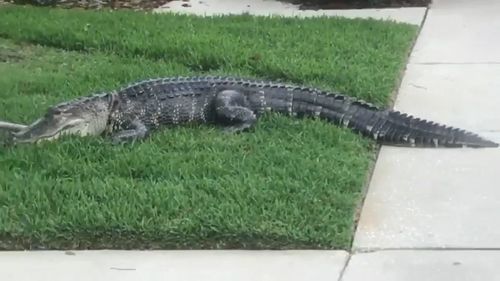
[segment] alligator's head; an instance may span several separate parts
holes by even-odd
[[[14,143],[34,143],[46,140],[53,140],[58,138],[63,135],[78,135],[82,136],[91,135],[100,135],[106,129],[109,113],[110,96],[106,95],[100,95],[72,101],[56,105],[48,109],[45,115],[30,125],[17,131],[12,133]]]

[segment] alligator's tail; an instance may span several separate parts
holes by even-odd
[[[363,101],[359,101],[347,96],[323,93],[314,94],[303,92],[293,94],[292,107],[292,113],[302,115],[317,116],[348,128],[365,136],[372,138],[380,143],[395,146],[426,147],[499,147],[497,143],[485,139],[473,133],[464,130],[435,123],[392,110],[383,110]]]

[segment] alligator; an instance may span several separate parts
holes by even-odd
[[[109,92],[102,92],[60,103],[49,108],[43,116],[30,125],[0,122],[0,128],[10,130],[11,142],[16,143],[36,143],[47,140],[54,140],[63,135],[98,136],[103,135],[111,138],[113,143],[125,143],[143,139],[158,128],[191,123],[206,123],[220,125],[225,132],[234,133],[245,131],[253,127],[259,116],[271,111],[292,116],[318,118],[346,128],[385,145],[413,147],[498,147],[497,143],[485,139],[471,132],[421,119],[390,109],[383,109],[362,100],[331,91],[325,91],[315,88],[284,83],[236,77],[206,76],[183,77],[152,78],[137,82]]]

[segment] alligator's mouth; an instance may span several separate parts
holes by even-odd
[[[0,129],[1,129],[12,132],[18,132],[27,128],[28,126],[23,124],[13,123],[4,121],[0,121]]]
[[[13,141],[16,143],[37,143],[46,140],[53,140],[58,138],[63,135],[69,134],[80,133],[79,127],[83,124],[82,119],[75,119],[69,120],[60,126],[51,126],[50,122],[44,119],[40,119],[35,122],[31,125],[25,129],[17,132],[12,133],[13,137]]]
[[[28,126],[23,124],[13,123],[4,121],[0,121],[0,142],[1,144],[5,144],[12,143],[14,138],[14,134],[24,130],[27,130]]]
[[[67,126],[65,127],[50,133],[48,133],[41,135],[35,135],[35,136],[29,133],[29,131],[24,133],[22,132],[17,133],[13,133],[15,143],[36,143],[40,142],[44,140],[52,140],[58,138],[63,130],[71,127]]]

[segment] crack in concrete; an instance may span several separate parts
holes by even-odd
[[[416,88],[427,90],[427,87],[422,86],[412,83],[410,83],[408,84]]]
[[[124,268],[114,267],[110,267],[110,270],[126,271],[134,271],[137,269],[133,268]]]
[[[425,247],[413,248],[409,247],[391,248],[379,248],[373,247],[375,248],[362,248],[353,250],[348,254],[353,255],[357,254],[370,253],[388,251],[500,251],[500,247]]]

